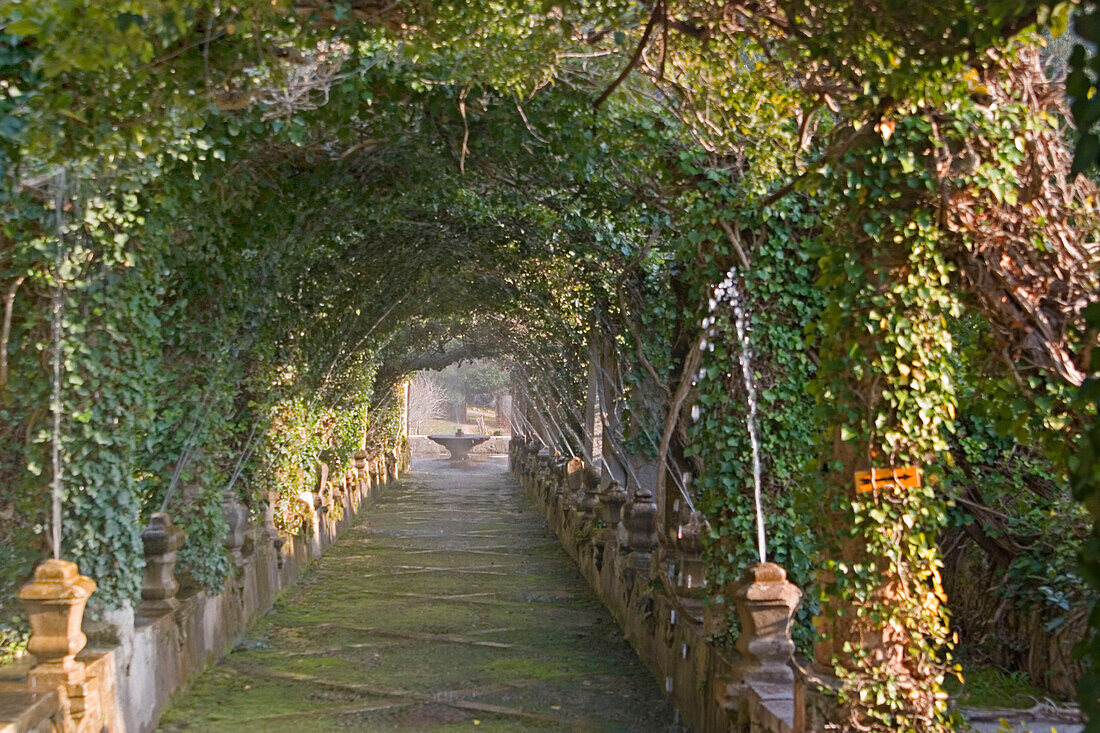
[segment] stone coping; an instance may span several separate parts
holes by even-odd
[[[109,627],[86,618],[84,625],[90,641],[77,660],[85,663],[89,681],[83,702],[86,712],[77,731],[146,733],[153,730],[169,699],[196,674],[228,650],[253,619],[266,612],[284,589],[351,525],[357,515],[374,501],[385,486],[384,482],[367,491],[342,493],[346,511],[337,523],[315,514],[312,536],[299,535],[288,537],[279,554],[255,524],[248,531],[254,539],[254,550],[226,581],[223,591],[210,595],[203,590],[182,598],[176,611],[150,618],[135,616],[132,611],[115,615]],[[64,703],[58,691],[35,696],[26,689],[26,676],[32,662],[26,657],[0,670],[0,733],[34,733],[63,730],[61,709]],[[407,457],[400,462],[400,471],[407,471]],[[361,494],[358,503],[351,497]]]

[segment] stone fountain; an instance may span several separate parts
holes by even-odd
[[[469,452],[476,446],[489,440],[491,436],[485,435],[467,435],[459,428],[453,435],[428,435],[429,439],[449,450],[451,461],[460,462],[467,460]]]

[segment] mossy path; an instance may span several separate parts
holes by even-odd
[[[261,731],[265,733],[341,730],[477,730],[667,731],[673,728],[673,712],[611,618],[587,586],[500,459],[483,459],[458,468],[442,460],[424,459],[403,480],[387,487],[383,496],[281,599],[220,664],[198,677],[161,718],[162,731]]]

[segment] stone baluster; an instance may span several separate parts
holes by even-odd
[[[735,645],[743,658],[734,666],[735,681],[791,686],[794,682],[792,659],[795,648],[790,633],[791,622],[801,597],[801,590],[786,579],[786,571],[777,564],[766,562],[756,564],[747,569],[740,586],[733,596],[741,627],[741,634]]]
[[[282,553],[282,549],[286,542],[286,538],[281,535],[275,523],[275,513],[277,504],[279,500],[279,494],[275,491],[267,491],[267,504],[265,508],[264,523],[264,535],[271,543],[276,554],[277,568],[283,568],[285,559]]]
[[[537,472],[539,456],[542,450],[541,446],[535,438],[530,438],[526,450],[526,456],[525,471],[526,479],[525,488],[533,493],[538,486],[538,477]]]
[[[140,615],[150,618],[173,612],[180,604],[177,598],[179,584],[175,576],[177,552],[184,544],[186,533],[172,522],[168,514],[157,512],[152,515],[147,525],[141,534],[144,552],[145,566],[143,573],[140,604],[137,611]]]
[[[561,506],[563,511],[569,512],[573,507],[574,503],[573,485],[574,481],[573,477],[575,473],[579,478],[580,472],[583,468],[583,462],[573,463],[571,459],[567,459],[558,452],[555,452],[549,467],[551,478],[551,489],[557,496],[556,500]]]
[[[549,448],[544,447],[540,448],[536,456],[533,480],[536,492],[541,497],[546,497],[550,494],[551,478],[549,474],[549,465],[552,458],[551,452]]]
[[[607,487],[601,495],[602,514],[606,527],[601,531],[596,550],[596,558],[597,569],[602,569],[609,547],[611,552],[618,553],[622,544],[622,509],[628,498],[627,493],[615,479],[611,479]]]
[[[370,487],[369,474],[367,470],[367,455],[365,451],[358,451],[353,456],[353,466],[356,474],[357,480],[358,491],[356,499],[356,505],[360,504],[365,496],[369,495]]]
[[[680,526],[677,532],[677,546],[680,556],[680,567],[677,576],[678,594],[684,596],[699,597],[706,586],[706,567],[702,557],[704,522],[701,512],[693,511],[686,523]]]
[[[578,506],[584,519],[589,522],[597,518],[597,513],[600,503],[601,468],[597,465],[589,465],[583,467],[583,472],[577,471],[581,474],[582,494]]]
[[[676,591],[684,607],[696,621],[703,622],[704,618],[703,599],[707,582],[705,564],[702,557],[704,522],[702,514],[694,510],[686,523],[680,526],[677,531],[676,544],[679,557],[679,566],[676,578]]]
[[[644,486],[635,490],[633,498],[629,505],[624,521],[627,535],[627,542],[631,550],[631,568],[634,578],[645,580],[649,578],[652,554],[659,544],[656,523],[657,508],[652,490]]]
[[[223,498],[222,505],[224,515],[228,525],[228,530],[223,540],[223,545],[230,555],[231,559],[238,570],[243,567],[245,560],[242,549],[245,543],[245,529],[248,518],[248,513],[247,509],[237,496],[236,492],[229,490]]]
[[[386,469],[387,475],[387,480],[395,480],[399,478],[398,471],[398,461],[396,456],[393,451],[387,451],[385,454]]]
[[[552,450],[550,458],[545,467],[546,478],[545,483],[547,492],[554,497],[553,501],[561,505],[564,498],[568,504],[568,488],[566,471],[567,461],[557,450]]]
[[[607,511],[606,520],[609,529],[613,530],[617,538],[622,525],[623,509],[628,499],[628,493],[617,480],[611,479],[604,493],[604,499]]]
[[[531,491],[531,456],[532,442],[529,438],[519,449],[518,464],[521,484],[526,490]]]
[[[337,490],[331,478],[323,486],[320,491],[321,505],[321,509],[327,541],[334,539],[336,533],[335,520],[333,511],[337,497]]]
[[[75,563],[51,558],[36,568],[32,581],[21,588],[18,596],[28,615],[32,632],[27,648],[37,661],[27,674],[28,686],[34,692],[47,692],[60,688],[65,730],[79,730],[80,719],[84,716],[87,678],[84,664],[76,660],[76,655],[85,647],[87,640],[81,629],[85,606],[96,587],[94,580],[80,574]]]
[[[317,461],[317,481],[313,489],[313,505],[318,519],[317,524],[319,531],[318,538],[322,545],[330,539],[329,521],[330,501],[328,496],[329,484],[329,467],[325,462]]]
[[[298,497],[306,514],[308,525],[309,540],[312,557],[314,559],[320,556],[321,548],[321,521],[319,497],[315,492],[306,490],[301,492]]]
[[[365,468],[370,493],[373,495],[376,489],[379,485],[376,474],[374,462],[368,457]]]
[[[544,447],[539,441],[532,441],[528,451],[528,470],[532,480],[537,480],[537,476],[539,460]]]
[[[352,468],[348,468],[341,477],[340,486],[340,500],[343,504],[344,508],[343,516],[346,518],[350,516],[352,502],[356,484],[356,478]]]
[[[517,449],[523,437],[515,433],[509,438],[508,447],[509,471],[514,473],[516,471],[517,463]]]
[[[578,458],[568,459],[560,458],[555,463],[558,470],[558,480],[556,489],[558,493],[558,501],[562,503],[563,510],[570,511],[576,506],[578,499],[583,490],[583,478],[584,464],[582,459]]]

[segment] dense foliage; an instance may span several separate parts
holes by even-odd
[[[391,450],[402,440],[395,388],[414,371],[478,357],[509,356],[544,433],[562,452],[584,453],[586,364],[597,343],[615,372],[600,376],[609,450],[674,468],[658,479],[663,491],[690,494],[708,520],[708,572],[717,596],[756,558],[745,387],[732,304],[715,297],[718,282],[733,282],[747,310],[763,447],[768,551],[808,593],[795,636],[847,681],[840,695],[853,724],[882,730],[939,729],[950,724],[940,684],[952,668],[938,541],[964,530],[977,552],[1000,553],[988,581],[1013,601],[1036,604],[1051,624],[1087,599],[1071,560],[1083,535],[1083,513],[1068,500],[1068,449],[1096,408],[1072,401],[1086,368],[1081,330],[1084,305],[1094,293],[1095,190],[1070,174],[1058,93],[1042,76],[1036,24],[1059,33],[1067,10],[1020,2],[942,2],[935,13],[865,2],[640,4],[627,2],[401,4],[155,3],[19,0],[0,10],[0,162],[4,167],[0,268],[4,305],[0,402],[0,541],[15,551],[0,561],[0,629],[12,628],[11,592],[48,548],[51,448],[63,451],[64,553],[97,579],[102,605],[133,601],[139,584],[141,521],[164,505],[190,533],[181,560],[197,584],[216,588],[227,575],[221,497],[234,490],[258,513],[274,491],[281,528],[297,531],[294,497],[314,481],[317,460],[340,472],[356,449]],[[925,472],[919,491],[852,493],[853,471],[917,465]],[[53,306],[60,299],[61,403],[52,406]],[[901,660],[874,654],[890,637],[907,649]]]

